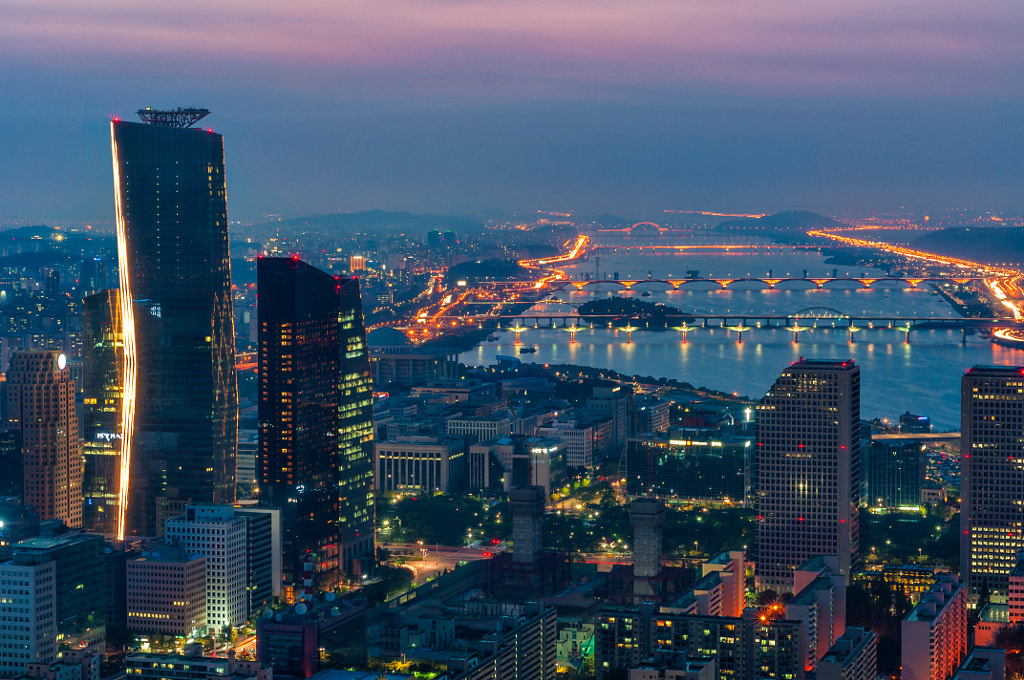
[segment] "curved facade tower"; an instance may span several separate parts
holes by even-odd
[[[165,519],[182,513],[187,503],[228,502],[235,500],[235,456],[237,441],[237,394],[224,165],[223,137],[213,132],[189,128],[173,116],[142,115],[147,124],[112,120],[111,131],[115,192],[121,312],[124,341],[122,446],[130,455],[121,457],[120,495],[124,518],[119,524],[118,535],[161,535]]]

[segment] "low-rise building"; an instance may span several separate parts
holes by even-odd
[[[436,437],[402,436],[390,441],[376,442],[374,446],[377,491],[415,491],[429,493],[443,493],[462,490],[466,483],[466,468],[465,441],[459,437],[444,436]]]
[[[199,630],[205,630],[207,618],[206,606],[207,576],[206,557],[189,553],[179,545],[158,544],[149,547],[142,555],[127,561],[127,623],[130,630],[139,633],[158,633],[174,636],[188,636]]]

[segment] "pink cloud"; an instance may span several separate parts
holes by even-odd
[[[174,59],[267,66],[268,79],[284,68],[309,69],[342,77],[377,78],[374,88],[407,87],[421,79],[435,91],[498,91],[513,85],[514,94],[614,87],[672,87],[693,83],[745,89],[798,91],[819,87],[854,88],[865,92],[1021,94],[1019,74],[1024,68],[1024,3],[998,0],[983,7],[957,0],[931,0],[832,2],[825,0],[619,0],[359,0],[288,2],[261,0],[183,0],[172,5],[123,0],[8,0],[0,26],[0,52],[26,61],[88,69],[89,60],[153,60],[174,68]]]

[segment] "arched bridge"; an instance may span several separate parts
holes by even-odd
[[[852,317],[845,313],[835,309],[827,307],[809,307],[787,315],[791,319],[821,319],[834,320],[838,319],[847,320]]]
[[[764,284],[770,290],[781,284],[790,284],[796,282],[813,285],[817,289],[825,288],[830,284],[838,282],[856,282],[864,288],[870,288],[873,284],[883,282],[905,283],[913,289],[924,283],[950,283],[963,284],[982,281],[982,277],[750,277],[720,278],[700,277],[698,278],[669,279],[614,280],[564,281],[563,286],[571,286],[578,290],[597,285],[610,285],[629,290],[635,287],[659,286],[677,290],[696,283],[713,283],[726,290],[732,284],[742,282],[752,282]]]

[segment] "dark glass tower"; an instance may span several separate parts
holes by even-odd
[[[301,586],[305,564],[313,567],[315,585],[322,588],[337,581],[341,571],[358,574],[371,566],[374,548],[372,389],[358,283],[356,278],[336,278],[294,258],[262,258],[257,263],[260,397],[259,401],[260,449],[257,476],[261,499],[281,508],[284,537],[284,585]]]
[[[84,460],[83,495],[83,527],[88,531],[113,535],[117,529],[121,443],[121,423],[123,356],[123,339],[118,290],[106,290],[84,298],[82,306],[83,332],[83,439],[82,452]]]
[[[163,519],[180,514],[187,503],[234,501],[235,495],[235,454],[237,442],[237,394],[224,166],[223,138],[214,132],[183,127],[195,121],[171,112],[139,111],[149,123],[111,122],[117,219],[119,276],[125,351],[123,444],[129,451],[127,533],[156,535],[162,532]]]

